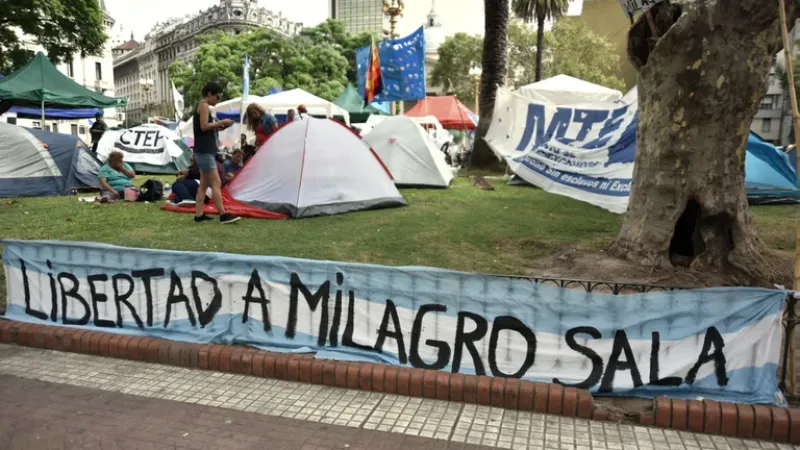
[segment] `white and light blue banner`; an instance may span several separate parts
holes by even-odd
[[[521,378],[580,387],[602,394],[702,398],[753,403],[784,403],[776,385],[785,292],[750,288],[725,288],[615,296],[554,287],[519,278],[481,275],[418,267],[392,267],[274,257],[134,249],[95,244],[48,241],[5,241],[3,255],[8,294],[7,317],[14,320],[69,326],[203,343],[246,344],[274,351],[316,352],[317,357],[378,362],[463,373]]]
[[[558,106],[536,102],[501,87],[498,93],[492,124],[486,138],[493,150],[507,161],[511,170],[522,179],[549,192],[567,196],[590,203],[616,213],[625,213],[628,204],[636,145],[636,103],[626,104],[621,102],[581,104]]]

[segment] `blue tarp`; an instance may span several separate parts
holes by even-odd
[[[64,109],[58,108],[45,108],[45,116],[46,120],[60,120],[83,119],[94,118],[97,113],[103,112],[103,109],[97,108]],[[16,113],[18,117],[24,118],[41,119],[41,108],[14,106],[8,111]]]
[[[414,100],[424,99],[426,94],[425,81],[425,50],[424,27],[421,27],[413,33],[407,36],[392,40],[384,40],[377,44],[378,48],[384,89],[374,100],[378,102]],[[363,97],[364,89],[366,68],[369,60],[370,46],[365,46],[356,51],[356,61],[358,72],[358,91]]]

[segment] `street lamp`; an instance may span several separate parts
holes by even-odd
[[[388,16],[390,21],[390,39],[395,39],[399,36],[396,29],[399,17],[402,17],[405,5],[403,0],[383,0],[383,13]],[[402,114],[403,102],[398,102],[397,107],[397,111],[395,111],[395,104],[393,101],[390,106],[392,114]]]
[[[469,75],[472,79],[474,84],[475,106],[474,110],[476,114],[479,114],[479,92],[480,82],[482,74],[482,69],[477,66],[473,66],[469,71]]]
[[[149,114],[150,94],[154,87],[154,81],[151,79],[146,79],[140,78],[139,83],[141,88],[145,91],[146,105],[146,119],[149,124]]]

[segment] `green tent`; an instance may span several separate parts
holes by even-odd
[[[351,83],[347,87],[344,91],[333,103],[349,112],[351,123],[364,123],[370,115],[382,115],[386,114],[379,109],[371,105],[365,105],[363,99],[356,89]]]
[[[60,72],[43,53],[38,52],[33,60],[19,70],[5,77],[0,80],[0,115],[14,106],[41,107],[43,117],[45,107],[68,108],[102,108],[125,107],[128,99],[108,97],[82,86]]]

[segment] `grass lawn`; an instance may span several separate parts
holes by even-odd
[[[0,199],[0,238],[92,241],[135,247],[289,256],[315,259],[364,262],[391,265],[422,265],[477,272],[523,274],[532,260],[555,252],[569,244],[584,249],[599,249],[609,244],[616,234],[623,217],[568,198],[549,194],[537,189],[505,186],[501,180],[493,180],[495,191],[482,191],[472,187],[467,178],[457,178],[449,190],[403,190],[408,207],[298,220],[265,220],[245,219],[237,224],[222,226],[215,222],[195,225],[191,215],[160,211],[158,204],[118,203],[114,205],[97,205],[79,202],[76,197]],[[760,234],[770,247],[788,252],[794,249],[796,206],[768,206],[753,208]],[[0,272],[0,301],[5,302],[5,276]]]

